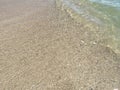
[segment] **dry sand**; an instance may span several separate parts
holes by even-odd
[[[78,23],[71,19],[67,14],[63,13],[56,8],[54,0],[0,0],[0,90],[113,90],[116,88],[120,89],[120,60],[119,55],[113,52],[110,48],[100,45],[97,41],[99,37],[96,32],[91,31],[90,28],[83,24]]]

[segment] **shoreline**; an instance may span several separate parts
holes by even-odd
[[[3,90],[3,89],[8,90],[8,89],[13,90],[71,90],[113,90],[116,88],[120,88],[120,57],[110,49],[101,45],[97,42],[99,38],[99,32],[93,32],[89,25],[81,23],[78,23],[74,20],[65,12],[58,9],[55,4],[55,0],[35,0],[37,1],[31,0],[21,1],[20,4],[15,1],[13,2],[20,7],[15,6],[17,9],[13,10],[17,13],[13,14],[6,11],[6,17],[13,16],[11,20],[6,19],[6,22],[2,23],[0,22],[0,62],[0,89]],[[24,10],[22,16],[15,18],[21,9]],[[11,8],[5,7],[11,11],[12,11],[14,6]],[[32,12],[29,15],[29,9]],[[24,16],[26,12],[28,16]],[[21,3],[25,3],[24,5]]]
[[[96,20],[91,21],[91,19],[94,19],[92,18],[90,19],[91,18],[87,18],[83,16],[82,15],[81,13],[83,12],[82,10],[80,14],[79,9],[78,11],[79,7],[75,5],[77,3],[73,4],[75,3],[72,4],[72,2],[66,1],[56,0],[56,2],[57,8],[58,8],[63,11],[63,12],[68,14],[70,17],[71,18],[75,20],[76,22],[81,24],[82,21],[82,24],[87,24],[86,27],[87,25],[90,29],[91,30],[94,32],[96,32],[100,34],[99,36],[99,40],[98,42],[102,45],[106,47],[111,48],[115,53],[119,55],[120,53],[119,42],[118,38],[120,37],[116,36],[117,34],[117,32],[115,30],[119,29],[118,28],[112,25],[113,26],[109,25],[109,26],[101,21],[94,18]],[[70,6],[71,5],[73,6]]]

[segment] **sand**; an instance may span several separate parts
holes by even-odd
[[[109,90],[120,89],[120,55],[115,53],[108,47],[99,44],[98,39],[99,41],[99,32],[93,32],[88,25],[82,23],[78,23],[74,20],[70,18],[70,16],[65,13],[57,8],[54,0],[0,0],[0,90]]]

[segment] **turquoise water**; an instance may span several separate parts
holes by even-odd
[[[64,4],[62,5],[66,6],[72,10],[73,10],[72,13],[76,13],[81,17],[83,17],[89,21],[90,21],[97,24],[98,25],[102,27],[106,30],[106,34],[104,35],[107,35],[102,38],[106,37],[105,38],[106,41],[107,37],[108,37],[107,43],[110,47],[119,52],[120,50],[120,0],[59,0]]]
[[[95,8],[97,14],[98,12],[102,17],[101,18],[107,17],[105,18],[107,18],[106,21],[109,20],[109,22],[117,27],[120,27],[120,0],[90,0],[93,6],[91,7]]]

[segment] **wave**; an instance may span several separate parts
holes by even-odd
[[[91,0],[89,1],[100,3],[106,5],[112,6],[113,7],[120,8],[120,1],[118,0],[113,0],[115,1],[111,0]]]
[[[103,37],[102,35],[100,42],[101,40],[101,43],[107,46],[108,46],[114,50],[115,52],[120,53],[120,31],[119,27],[120,23],[120,14],[119,3],[117,3],[113,5],[113,4],[115,1],[114,2],[110,2],[110,0],[56,0],[57,4],[57,6],[61,8],[61,9],[66,11],[71,17],[72,19],[73,17],[76,21],[81,22],[82,20],[82,23],[92,23],[92,25],[96,25],[96,27],[100,27],[100,30],[99,31],[103,32]]]

